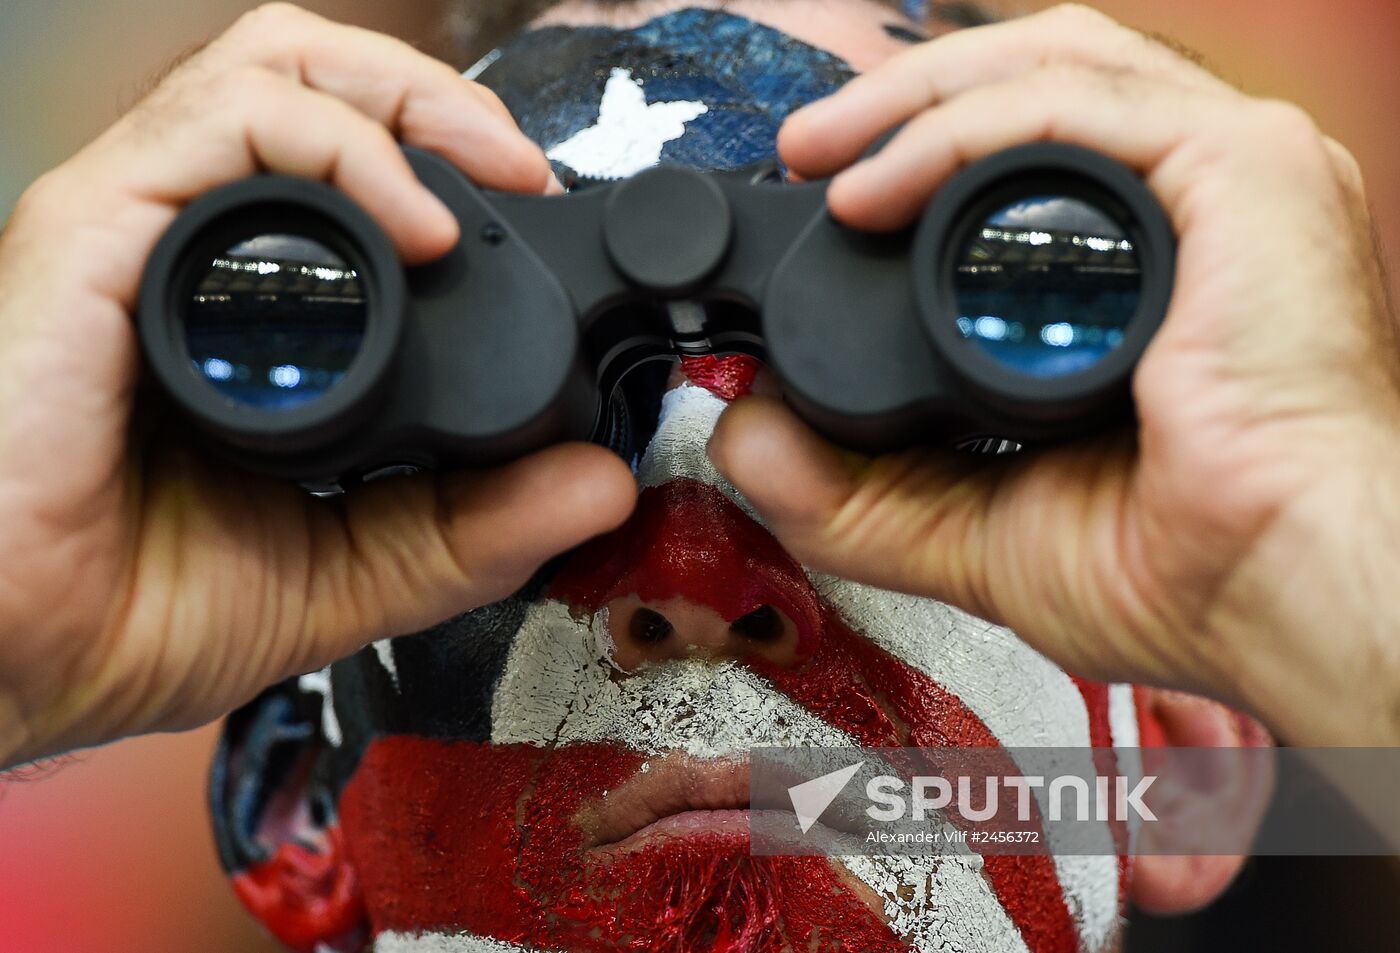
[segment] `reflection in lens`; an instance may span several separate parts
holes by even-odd
[[[223,395],[241,404],[264,410],[290,410],[318,399],[341,380],[361,348],[368,315],[359,275],[329,249],[308,238],[281,234],[260,236],[238,244],[214,260],[195,288],[185,316],[186,347],[196,372]]]
[[[1071,197],[1047,195],[1031,197],[1007,206],[988,218],[971,236],[959,260],[954,281],[960,333],[1008,370],[1035,378],[1056,378],[1091,368],[1122,342],[1127,324],[1137,309],[1141,277],[1137,253],[1121,227],[1096,207]]]

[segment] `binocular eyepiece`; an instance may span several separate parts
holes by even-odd
[[[825,209],[825,182],[788,185],[762,181],[754,170],[709,174],[664,165],[628,179],[549,198],[483,191],[438,156],[406,149],[417,176],[459,217],[463,239],[443,260],[406,270],[380,226],[342,192],[320,183],[274,175],[257,176],[217,189],[187,206],[159,243],[144,276],[137,323],[144,352],[164,390],[217,448],[248,469],[325,488],[400,469],[489,464],[564,440],[603,440],[612,390],[629,370],[644,361],[680,355],[746,353],[767,362],[797,413],[837,443],[867,452],[998,439],[1031,444],[1082,435],[1131,417],[1130,376],[1167,310],[1173,282],[1175,242],[1167,216],[1135,173],[1096,152],[1044,142],[999,153],[963,169],[938,192],[914,227],[892,235],[858,232],[836,222]]]

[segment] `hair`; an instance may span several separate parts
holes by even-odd
[[[455,57],[460,59],[460,65],[468,65],[506,41],[548,10],[567,0],[453,0],[449,24]],[[929,18],[954,27],[974,27],[994,22],[995,17],[975,2],[929,2]],[[590,0],[595,5],[602,8],[615,8],[633,5],[647,0]],[[897,12],[903,12],[903,0],[874,0],[879,4]]]

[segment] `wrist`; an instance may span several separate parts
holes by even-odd
[[[1400,475],[1400,461],[1394,453],[1377,453],[1363,468],[1338,465],[1333,476],[1299,496],[1280,512],[1224,586],[1210,621],[1222,652],[1222,669],[1215,674],[1222,692],[1258,715],[1284,743],[1311,746],[1400,746]]]

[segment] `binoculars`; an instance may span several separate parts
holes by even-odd
[[[564,440],[605,440],[611,396],[628,371],[649,360],[740,352],[760,359],[778,376],[786,402],[815,429],[846,448],[875,453],[919,446],[961,446],[991,439],[1027,444],[1066,439],[1131,419],[1131,373],[1166,313],[1174,277],[1174,235],[1164,212],[1135,172],[1101,154],[1063,144],[1040,143],[1001,152],[962,169],[935,195],[916,224],[898,233],[866,233],[839,224],[826,210],[826,182],[782,184],[769,168],[710,173],[665,166],[556,197],[483,191],[437,155],[405,149],[416,175],[459,217],[462,240],[439,262],[405,269],[382,229],[346,195],[322,183],[275,175],[255,176],[218,189],[189,204],[158,243],[145,272],[137,315],[141,345],[157,381],[216,449],[250,470],[327,489],[406,469],[484,466]]]

